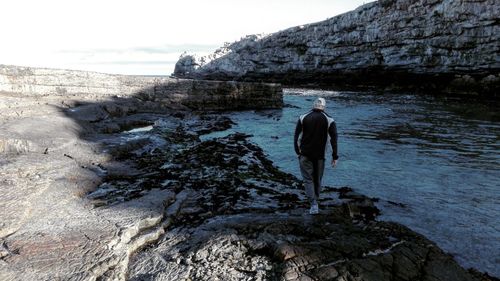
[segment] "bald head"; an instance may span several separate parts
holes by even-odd
[[[325,110],[326,104],[326,100],[323,98],[318,98],[314,101],[313,106],[314,109]]]

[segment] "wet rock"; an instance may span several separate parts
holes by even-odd
[[[212,122],[206,122],[209,124],[207,124],[201,128],[196,130],[196,132],[200,135],[208,134],[208,133],[220,131],[224,131],[230,128],[235,124],[229,117],[223,116],[214,115],[210,116],[205,115],[200,117],[201,120],[207,121],[211,118],[215,117],[215,120]]]
[[[121,131],[121,128],[118,124],[114,123],[109,123],[102,126],[100,130],[102,133],[107,134],[117,133]]]
[[[344,204],[345,208],[345,210],[349,215],[351,218],[355,218],[355,219],[359,218],[368,220],[372,220],[376,218],[380,214],[380,210],[374,205],[373,201],[372,201],[368,199],[365,199],[361,200],[351,201]]]
[[[392,201],[388,200],[390,201],[387,201],[389,204],[403,208],[407,208],[407,205],[406,204]]]
[[[339,198],[344,199],[362,200],[366,199],[367,198],[365,195],[355,192],[351,190],[344,192],[344,190],[340,190],[339,192],[340,192]]]
[[[110,116],[94,123],[82,119],[66,133],[56,126],[50,133],[59,133],[61,146],[48,146],[19,155],[6,154],[0,160],[0,184],[4,187],[0,196],[1,219],[0,224],[0,280],[51,280],[58,279],[95,280],[276,280],[350,280],[364,276],[365,280],[420,280],[422,276],[437,279],[449,275],[458,280],[492,280],[488,276],[463,270],[454,260],[425,238],[398,224],[378,222],[361,209],[355,221],[344,209],[343,203],[360,208],[372,207],[374,200],[355,193],[351,188],[325,188],[321,215],[307,216],[308,205],[299,179],[278,169],[266,156],[263,150],[251,142],[248,134],[235,133],[217,138],[207,136],[200,140],[200,134],[225,129],[233,123],[227,117],[190,112],[174,117],[171,112],[151,113],[108,107]],[[147,131],[102,134],[97,131],[108,124],[132,124],[134,120],[145,120],[154,127]],[[32,137],[44,131],[45,120],[29,128]],[[19,128],[16,120],[8,126],[1,124],[2,128]],[[50,154],[42,153],[48,147]]]
[[[172,116],[177,118],[182,119],[186,116],[186,114],[182,112],[176,112],[172,114]]]
[[[429,280],[446,280],[451,276],[457,280],[478,280],[464,270],[456,268],[457,264],[428,240],[399,225],[388,223],[372,223],[368,225],[354,225],[349,223],[349,219],[334,213],[327,216],[320,216],[310,220],[297,216],[266,214],[257,215],[248,213],[216,218],[188,228],[181,226],[174,227],[157,246],[137,254],[132,260],[130,274],[131,278],[137,278],[148,272],[153,279],[168,276],[174,279],[185,278],[207,280],[214,276],[229,280],[245,280],[257,277],[266,280],[339,280],[349,280],[356,276],[363,276],[363,280],[392,280],[399,278],[403,280],[418,279],[422,276],[428,276]],[[188,257],[192,270],[179,266],[177,262],[168,258],[169,253],[178,253]],[[440,266],[439,272],[434,271]]]
[[[344,212],[352,218],[355,219],[369,220],[373,220],[380,214],[380,210],[376,207],[375,202],[378,202],[379,200],[375,198],[371,198],[359,193],[354,191],[349,187],[342,187],[338,188],[326,186],[324,189],[326,191],[333,192],[337,193],[343,207]]]

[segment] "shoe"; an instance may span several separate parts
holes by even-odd
[[[310,210],[309,209],[309,214],[314,215],[319,214],[319,208],[317,202],[316,204],[312,204]]]

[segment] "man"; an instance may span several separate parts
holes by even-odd
[[[336,167],[338,158],[337,149],[337,134],[336,125],[333,119],[324,112],[326,106],[326,102],[324,98],[317,98],[313,105],[313,109],[299,118],[296,128],[294,138],[294,146],[296,154],[299,156],[300,169],[304,181],[306,194],[311,204],[310,214],[319,214],[318,200],[324,168],[325,154],[327,139],[329,135],[332,148],[332,167]]]

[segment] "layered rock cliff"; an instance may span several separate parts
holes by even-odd
[[[291,28],[264,37],[248,36],[240,41],[224,46],[208,57],[199,58],[189,55],[182,57],[176,65],[175,76],[182,77],[212,79],[279,82],[291,85],[307,85],[343,88],[355,88],[371,86],[393,89],[403,88],[456,93],[472,93],[490,96],[498,96],[500,81],[500,2],[493,0],[381,0],[364,5],[353,11],[319,22]]]
[[[172,107],[186,106],[192,109],[205,110],[211,110],[253,108],[274,108],[282,106],[282,91],[280,85],[256,83],[242,83],[222,81],[199,81],[166,77],[156,77],[117,75],[83,71],[37,68],[0,65],[0,94],[16,98],[21,98],[33,100],[38,99],[81,100],[101,101],[113,97],[134,98],[155,103],[157,106]],[[6,97],[0,105],[1,115],[8,114],[9,102]]]

